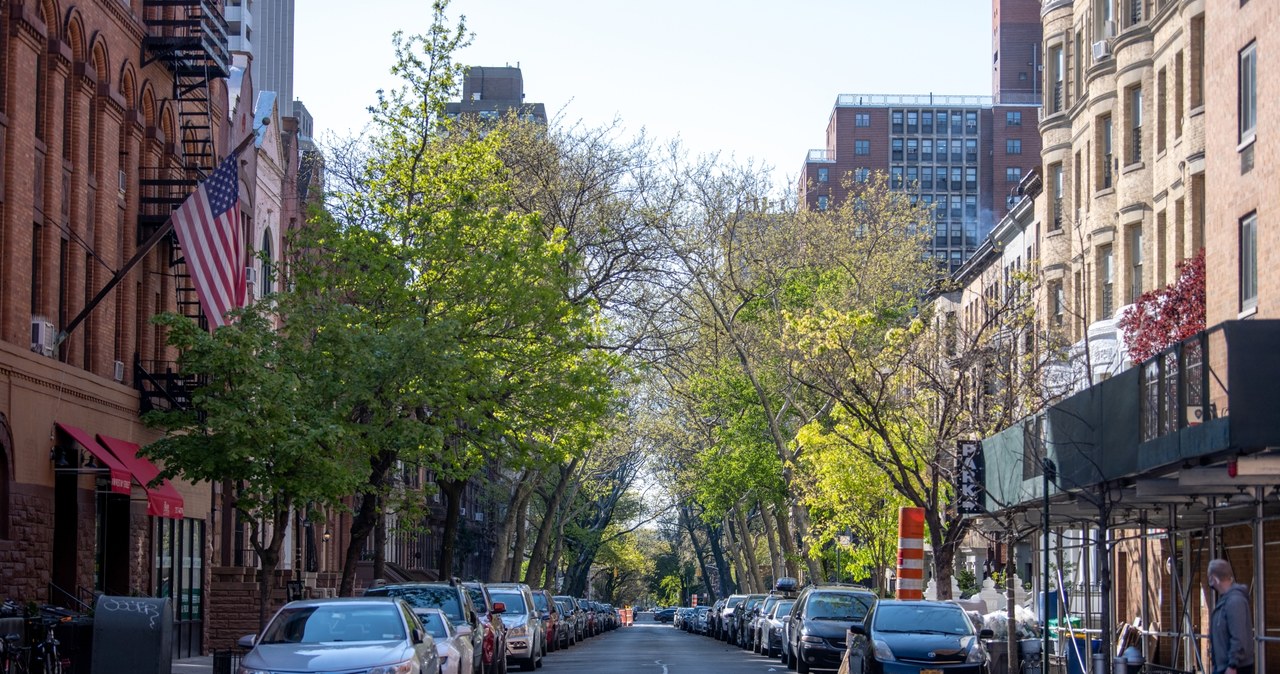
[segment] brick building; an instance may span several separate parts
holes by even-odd
[[[253,258],[261,248],[278,257],[282,227],[297,219],[297,132],[281,122],[273,100],[227,86],[233,72],[221,3],[207,0],[24,1],[0,6],[0,595],[85,609],[96,593],[173,597],[175,655],[199,653],[207,643],[211,573],[227,547],[222,539],[224,505],[216,488],[176,480],[148,488],[157,468],[135,452],[157,436],[140,422],[140,413],[152,408],[187,404],[192,383],[175,371],[175,354],[149,319],[160,312],[178,312],[203,321],[178,245],[170,235],[147,252],[145,242],[238,140],[230,127],[232,106],[259,107],[246,121],[268,115],[274,120],[242,156],[240,212]],[[263,262],[255,262],[256,278],[268,278]],[[126,263],[142,250],[137,266],[125,272]],[[119,283],[97,300],[119,270]]]
[[[874,171],[888,174],[892,187],[913,190],[936,211],[932,254],[945,267],[955,272],[971,256],[1016,200],[1015,191],[1023,176],[1038,164],[1040,136],[1035,127],[1040,102],[1041,70],[1037,61],[1040,41],[1039,4],[1036,0],[995,0],[993,4],[993,87],[991,96],[967,96],[839,94],[827,126],[825,148],[809,151],[800,175],[800,203],[810,209],[824,209],[842,203],[849,193],[848,183],[865,181]]]

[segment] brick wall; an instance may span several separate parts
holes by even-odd
[[[236,567],[215,567],[210,570],[206,609],[206,646],[209,651],[232,648],[240,637],[259,632],[259,592],[256,569]],[[268,620],[285,602],[287,582],[296,578],[305,582],[304,598],[335,596],[340,580],[340,573],[316,573],[281,570],[276,572],[267,613]],[[360,595],[364,588],[357,585],[355,595]]]
[[[20,600],[44,600],[50,579],[50,567],[47,561],[52,557],[53,541],[53,488],[17,483],[10,483],[10,538],[0,541],[0,598]]]

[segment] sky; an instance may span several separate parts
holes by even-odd
[[[465,65],[521,67],[527,103],[543,102],[554,122],[605,125],[617,118],[628,132],[646,131],[653,140],[679,139],[692,151],[761,162],[773,167],[775,181],[794,181],[809,149],[825,147],[825,129],[838,93],[990,95],[992,0],[452,0],[447,13],[453,23],[462,15],[475,38],[456,58]],[[318,139],[364,128],[377,88],[393,88],[391,33],[424,33],[431,23],[429,0],[296,0],[294,93],[313,114]]]

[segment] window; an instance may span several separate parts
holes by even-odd
[[[31,257],[30,298],[31,314],[44,314],[43,308],[41,304],[42,293],[41,280],[43,276],[42,258],[43,236],[43,226],[37,222],[33,222],[31,246]]]
[[[1182,129],[1184,117],[1184,52],[1179,51],[1175,57],[1174,80],[1174,138],[1180,138],[1182,134]]]
[[[1051,313],[1054,326],[1062,327],[1064,321],[1065,307],[1065,295],[1063,285],[1061,281],[1054,281],[1050,283]]]
[[[914,166],[909,166],[906,170],[906,185],[910,188],[915,189],[918,185],[919,179],[918,172],[918,168]]]
[[[1157,75],[1157,94],[1156,108],[1157,116],[1156,139],[1156,153],[1164,152],[1166,148],[1167,120],[1167,69],[1161,68]]]
[[[1051,89],[1046,92],[1046,99],[1045,103],[1048,108],[1047,113],[1052,114],[1060,112],[1065,108],[1063,104],[1065,68],[1064,48],[1060,45],[1050,48],[1047,63],[1051,70],[1050,74],[1052,81]]]
[[[927,134],[933,134],[933,112],[929,111],[925,111],[921,113],[921,132]]]
[[[937,132],[941,134],[946,134],[949,121],[949,115],[947,111],[940,111],[936,113],[937,121]]]
[[[959,167],[953,167],[951,170],[951,178],[952,188],[959,190],[962,186],[962,169]]]
[[[904,143],[902,138],[894,138],[891,143],[892,151],[891,157],[893,161],[897,161],[899,162],[903,160],[903,147]]]
[[[1021,126],[1022,122],[1022,113],[1019,111],[1006,111],[1006,126]]]
[[[977,111],[967,111],[965,114],[965,133],[970,134],[977,134]]]
[[[1006,139],[1006,154],[1013,155],[1021,155],[1021,139]]]
[[[1142,161],[1142,136],[1143,104],[1142,91],[1141,87],[1131,87],[1128,93],[1128,113],[1130,125],[1129,163],[1137,163]]]
[[[1006,170],[1006,182],[1011,183],[1019,183],[1021,179],[1021,169],[1017,167],[1008,167]]]
[[[893,188],[899,188],[903,187],[903,169],[900,167],[892,167],[890,170],[890,186]]]
[[[1239,99],[1238,103],[1239,119],[1239,139],[1242,144],[1255,139],[1257,124],[1257,53],[1256,42],[1252,42],[1239,53]]]
[[[919,161],[919,141],[913,138],[906,141],[907,153],[907,160],[912,162]]]
[[[935,169],[936,181],[938,188],[944,190],[948,188],[947,177],[947,169],[939,167]]]
[[[968,223],[977,218],[977,199],[976,195],[969,195],[965,197],[965,205],[964,210],[965,222]]]
[[[817,171],[817,182],[822,183],[827,183],[829,176],[829,168],[819,168]]]
[[[1056,230],[1061,229],[1063,222],[1063,206],[1064,178],[1063,167],[1061,163],[1055,163],[1049,167],[1050,186],[1050,197],[1052,200],[1052,219],[1051,230]]]
[[[907,114],[907,133],[918,133],[918,112],[914,111],[909,111]]]
[[[855,155],[870,155],[870,145],[869,140],[855,140]]]
[[[1141,226],[1132,228],[1129,238],[1130,283],[1129,302],[1134,302],[1143,294],[1143,248],[1144,238]]]
[[[952,112],[951,119],[952,122],[951,127],[951,133],[954,135],[960,135],[963,130],[963,121],[960,111]]]
[[[966,162],[975,163],[977,162],[977,139],[966,139],[965,146]]]
[[[891,115],[892,133],[903,133],[903,111],[892,111]]]
[[[1112,168],[1113,164],[1112,147],[1112,120],[1110,115],[1103,115],[1098,122],[1098,138],[1100,169],[1098,173],[1098,190],[1112,188]]]
[[[33,98],[34,106],[35,136],[38,140],[44,140],[46,132],[47,94],[47,64],[48,58],[44,49],[37,49],[35,72],[35,90]],[[37,176],[37,180],[42,179]]]
[[[923,139],[921,142],[921,147],[922,159],[925,161],[932,161],[933,157],[933,139]]]
[[[1100,284],[1100,311],[1099,320],[1110,318],[1115,310],[1113,288],[1114,283],[1113,252],[1112,246],[1108,245],[1100,248],[1097,274]]]
[[[1258,295],[1257,246],[1257,214],[1255,212],[1248,215],[1240,221],[1239,266],[1240,302],[1240,310],[1244,311],[1256,308]]]
[[[818,210],[823,211],[828,210],[829,203],[829,199],[827,195],[818,196],[817,203]]]
[[[965,186],[968,191],[977,191],[977,171],[976,167],[967,167],[965,170]]]
[[[1204,16],[1200,15],[1191,19],[1190,26],[1190,76],[1189,80],[1190,88],[1190,104],[1193,109],[1204,105],[1204,41],[1205,37]]]
[[[869,113],[855,113],[855,127],[870,127],[870,117]]]
[[[272,244],[271,233],[269,229],[264,232],[262,241],[261,250],[263,257],[262,267],[259,282],[261,286],[259,296],[264,297],[270,297],[274,294],[275,274],[274,253]]]
[[[945,139],[939,139],[937,142],[937,160],[941,162],[947,160],[948,148],[948,141]]]
[[[933,188],[934,180],[934,172],[929,167],[925,167],[921,173],[921,184],[920,186],[922,190],[928,190]],[[931,199],[931,195],[927,195],[925,196]]]
[[[854,173],[856,182],[865,183],[869,181],[870,175],[870,169],[866,168],[857,168]]]
[[[1167,250],[1168,246],[1167,233],[1167,214],[1165,210],[1161,210],[1156,215],[1155,260],[1155,279],[1153,287],[1157,288],[1162,287],[1166,284],[1166,274],[1165,269],[1167,261]]]

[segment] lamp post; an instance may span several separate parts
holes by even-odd
[[[1056,466],[1053,461],[1045,457],[1042,461],[1042,496],[1043,518],[1043,557],[1042,618],[1044,625],[1042,649],[1042,674],[1048,674],[1050,670],[1048,617],[1049,613],[1049,590],[1051,578],[1050,569],[1050,525],[1049,502],[1049,486],[1051,482],[1056,481]]]

